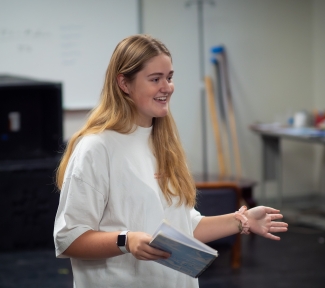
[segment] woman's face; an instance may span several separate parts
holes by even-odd
[[[173,72],[171,58],[165,54],[161,54],[154,57],[148,61],[142,70],[137,73],[135,79],[130,83],[126,84],[129,96],[133,99],[138,111],[137,125],[144,127],[151,127],[153,117],[163,117],[167,115],[169,107],[169,102],[174,89],[174,85],[172,80]]]

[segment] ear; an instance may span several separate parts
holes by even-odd
[[[125,76],[122,74],[118,74],[117,79],[118,87],[119,85],[120,89],[127,94],[129,94],[129,90],[127,86],[127,82]]]

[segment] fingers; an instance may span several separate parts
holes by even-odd
[[[278,220],[283,218],[283,215],[281,214],[269,214],[269,215],[272,221],[273,220]]]
[[[268,233],[264,235],[264,237],[269,239],[279,241],[280,239],[281,238],[277,236],[270,233]]]
[[[140,260],[149,260],[166,259],[171,256],[170,255],[170,254],[164,251],[155,248],[150,246],[149,244],[152,238],[150,235],[142,232],[129,232],[128,235],[128,246],[129,250],[133,255],[136,258]]]
[[[280,237],[272,234],[273,233],[277,233],[286,232],[288,229],[288,224],[283,222],[273,222],[272,221],[271,226],[268,230],[268,233],[267,233],[263,236],[272,240],[280,240]]]
[[[151,260],[166,259],[170,257],[170,254],[164,251],[150,247],[148,247],[153,249],[148,249],[148,251],[143,251],[134,254],[135,258],[139,259],[140,260],[147,260],[145,261]]]
[[[274,221],[276,222],[271,222],[271,227],[288,227],[288,224],[284,222],[280,222]]]
[[[269,232],[276,233],[285,232],[289,229],[286,227],[271,227],[269,230]]]
[[[271,214],[275,214],[280,212],[280,210],[272,208],[273,207],[266,207],[265,205],[265,209],[266,213]]]

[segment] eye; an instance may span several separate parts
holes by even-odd
[[[159,80],[159,78],[155,78],[151,80],[153,81],[151,82],[153,82],[157,83]]]
[[[167,81],[170,82],[172,81],[173,77],[171,76],[167,78]]]

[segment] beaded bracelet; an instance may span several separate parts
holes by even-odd
[[[235,212],[235,218],[240,221],[239,228],[241,234],[246,234],[246,235],[250,234],[249,228],[250,230],[250,228],[247,217],[244,214],[244,213],[247,209],[247,207],[246,206],[242,206],[239,210]]]

